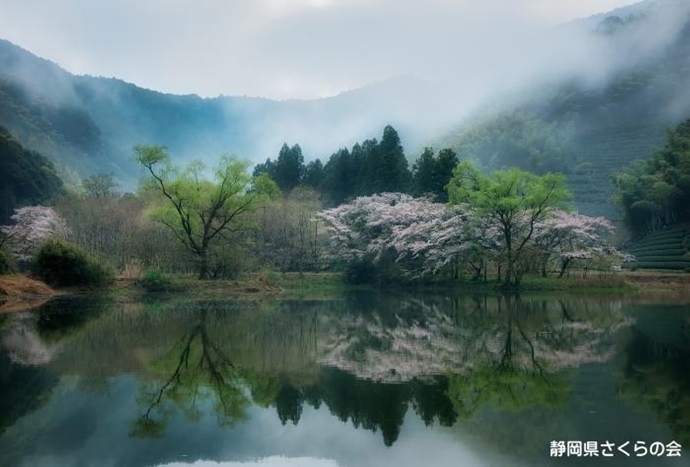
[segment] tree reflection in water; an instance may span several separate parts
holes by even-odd
[[[215,341],[211,340],[207,327],[207,309],[202,309],[197,323],[183,335],[171,350],[156,366],[159,374],[166,373],[170,375],[162,385],[151,384],[144,386],[138,402],[146,408],[143,414],[135,423],[131,435],[137,437],[156,437],[161,436],[173,411],[173,407],[179,407],[190,420],[197,420],[202,416],[198,403],[211,397],[214,401],[213,411],[220,426],[227,426],[246,417],[246,410],[250,404],[242,380],[230,359]]]

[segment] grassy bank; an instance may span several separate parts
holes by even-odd
[[[108,287],[101,289],[90,289],[72,288],[58,293],[81,294],[106,293],[117,301],[132,302],[154,297],[197,300],[201,299],[218,300],[228,298],[252,300],[262,300],[276,297],[287,298],[329,298],[347,291],[366,290],[392,290],[429,292],[438,291],[451,291],[455,293],[494,293],[504,291],[501,284],[495,281],[483,282],[441,282],[421,284],[417,283],[389,285],[366,285],[356,286],[345,284],[338,273],[290,273],[262,272],[248,275],[240,280],[199,280],[193,276],[169,275],[157,276],[155,281],[146,282],[141,279],[117,279]],[[690,274],[661,271],[625,271],[616,273],[591,273],[584,277],[580,275],[562,278],[530,276],[525,277],[516,292],[555,292],[593,294],[605,293],[609,294],[624,293],[690,294]],[[57,292],[39,281],[19,275],[0,276],[0,311],[19,311],[36,307],[53,297]]]

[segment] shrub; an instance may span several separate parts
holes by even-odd
[[[15,272],[16,270],[14,263],[11,257],[2,251],[0,251],[0,274],[9,274]]]
[[[109,283],[113,277],[112,271],[101,264],[85,252],[76,246],[63,241],[51,240],[40,246],[33,264],[33,273],[50,285],[59,286],[100,286]]]
[[[350,284],[371,284],[376,281],[377,273],[377,267],[368,261],[360,260],[359,261],[353,262],[347,265],[345,272],[345,281]]]
[[[159,270],[148,270],[140,280],[139,283],[147,292],[163,292],[172,290],[173,286],[172,281]]]

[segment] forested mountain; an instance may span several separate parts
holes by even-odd
[[[132,146],[139,144],[164,144],[177,161],[192,158],[217,159],[221,154],[232,153],[257,163],[278,156],[283,144],[298,145],[306,164],[319,158],[324,169],[329,155],[378,135],[387,124],[397,129],[411,168],[426,146],[452,149],[460,159],[471,159],[486,169],[516,166],[537,172],[564,171],[581,213],[620,217],[610,200],[613,187],[610,177],[634,159],[651,157],[653,149],[663,145],[665,130],[690,117],[690,26],[687,3],[681,0],[648,0],[636,5],[560,26],[554,34],[584,30],[596,48],[603,50],[586,70],[578,70],[565,50],[549,76],[542,76],[508,96],[498,93],[493,102],[463,121],[471,106],[457,99],[452,89],[405,76],[325,99],[280,101],[249,97],[202,98],[195,95],[178,96],[144,89],[117,79],[76,76],[8,42],[0,40],[0,122],[23,146],[49,157],[63,174],[75,171],[82,176],[98,173],[112,173],[121,188],[132,188],[140,170],[132,161]],[[673,27],[658,18],[673,18]]]
[[[139,169],[131,160],[132,146],[138,144],[163,144],[175,158],[217,158],[222,154],[231,153],[256,162],[275,156],[285,141],[299,142],[310,158],[324,158],[340,147],[374,135],[389,122],[409,131],[418,105],[402,99],[412,90],[425,94],[426,84],[411,78],[400,78],[329,98],[310,101],[274,101],[260,98],[236,97],[201,98],[195,95],[178,96],[144,89],[120,80],[72,75],[53,63],[42,59],[6,41],[0,40],[0,122],[28,148],[39,151],[59,164],[84,176],[96,172],[112,173],[125,184],[139,176]]]
[[[36,152],[27,150],[9,134],[7,130],[0,125],[0,224],[6,224],[15,208],[19,206],[43,203],[59,194],[62,190],[63,183],[50,160]]]
[[[514,106],[494,108],[467,124],[457,127],[441,139],[442,144],[453,148],[461,158],[471,158],[489,170],[515,165],[534,172],[558,171],[565,173],[580,211],[585,214],[621,218],[611,202],[613,187],[611,177],[634,160],[651,157],[654,151],[663,145],[666,131],[690,116],[690,21],[687,4],[674,0],[648,1],[629,8],[619,9],[606,16],[600,15],[583,21],[604,46],[611,46],[610,62],[619,62],[614,71],[597,79],[573,78],[552,83],[529,93]],[[654,16],[678,14],[678,32],[669,42],[656,50],[644,50],[644,45],[655,41]]]

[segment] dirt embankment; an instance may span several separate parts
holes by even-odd
[[[690,294],[690,274],[686,273],[657,272],[653,271],[636,271],[625,273],[625,280],[636,288],[641,292],[650,292],[667,293],[672,292],[678,294]]]
[[[31,309],[44,303],[55,295],[55,291],[42,282],[18,275],[12,275],[10,276],[0,276],[0,312],[5,312],[22,311]]]

